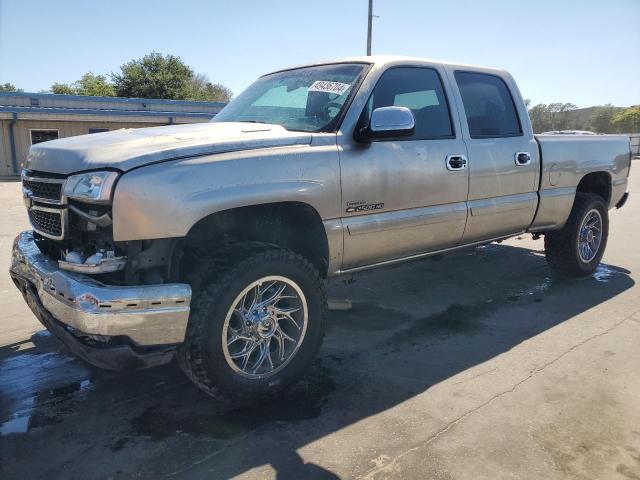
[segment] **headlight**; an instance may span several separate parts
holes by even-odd
[[[108,203],[110,200],[113,186],[119,175],[117,172],[107,171],[99,171],[97,172],[90,172],[69,176],[64,184],[64,195],[69,198],[92,203]]]

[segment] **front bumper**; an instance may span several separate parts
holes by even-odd
[[[57,263],[40,252],[34,240],[32,232],[23,232],[16,238],[13,248],[10,274],[31,308],[42,323],[75,353],[96,365],[105,368],[117,368],[129,363],[121,358],[129,350],[132,362],[142,362],[141,367],[164,362],[156,361],[157,353],[183,342],[190,310],[191,289],[188,284],[172,284],[125,286],[105,285],[88,276],[61,270]],[[91,352],[101,351],[99,361],[92,357]],[[109,365],[109,351],[114,353],[112,358],[114,365]]]

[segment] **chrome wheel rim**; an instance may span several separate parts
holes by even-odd
[[[222,345],[225,359],[230,367],[237,373],[245,377],[257,379],[271,376],[281,370],[293,359],[304,339],[308,321],[308,309],[306,299],[300,287],[293,280],[280,276],[267,276],[255,281],[246,287],[235,299],[227,313],[222,332]]]
[[[600,212],[595,209],[591,209],[585,216],[580,227],[578,241],[578,250],[581,261],[585,263],[589,263],[597,256],[602,240],[602,218]]]

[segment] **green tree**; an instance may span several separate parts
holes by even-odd
[[[617,113],[611,118],[611,124],[616,131],[623,133],[640,133],[640,106],[633,106]]]
[[[552,114],[549,107],[545,104],[537,104],[529,109],[529,114],[533,129],[535,133],[541,133],[545,131],[553,130],[552,123]]]
[[[5,92],[23,92],[23,89],[18,88],[14,85],[10,83],[3,83],[5,84],[0,84],[0,93]]]
[[[62,83],[54,83],[49,90],[56,94],[68,94],[110,97],[114,96],[127,97],[173,99],[228,102],[232,96],[232,92],[224,85],[212,83],[205,74],[197,74],[178,57],[171,55],[164,56],[158,52],[153,52],[140,59],[133,60],[121,66],[120,73],[110,73],[111,81],[104,75],[97,75],[92,72],[85,73],[79,80],[70,84]]]
[[[196,74],[190,79],[188,92],[186,98],[190,100],[208,101],[227,102],[230,100],[233,94],[230,89],[220,84],[215,84],[211,83],[207,76],[203,74]]]
[[[75,88],[71,85],[63,83],[54,83],[51,87],[50,89],[51,93],[57,94],[72,95],[76,94],[76,92]]]
[[[116,93],[114,86],[108,82],[106,76],[102,75],[96,75],[91,72],[88,72],[82,76],[79,80],[71,84],[59,83],[54,83],[51,87],[51,92],[55,94],[79,95],[113,97]]]
[[[193,70],[189,67],[178,57],[171,55],[164,56],[157,52],[153,52],[140,59],[133,60],[121,66],[121,73],[111,73],[111,78],[113,82],[118,96],[123,97],[153,98],[166,99],[187,99],[191,86],[190,82],[194,75]]]
[[[551,126],[551,130],[566,130],[570,128],[570,122],[569,115],[566,113],[576,109],[577,109],[577,106],[571,103],[552,103],[548,105],[548,113],[550,117]]]
[[[605,104],[607,105],[595,107],[590,120],[590,126],[593,131],[597,133],[616,133],[616,128],[611,123],[613,118],[621,109],[610,104]]]
[[[113,84],[109,83],[106,76],[102,75],[96,75],[91,72],[88,72],[81,77],[78,81],[73,84],[77,95],[82,95],[111,97],[116,96],[116,90]]]

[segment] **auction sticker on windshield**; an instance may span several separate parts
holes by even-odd
[[[313,92],[319,92],[332,93],[338,95],[342,95],[350,86],[350,84],[343,83],[339,82],[325,81],[316,81],[309,87],[308,91]]]

